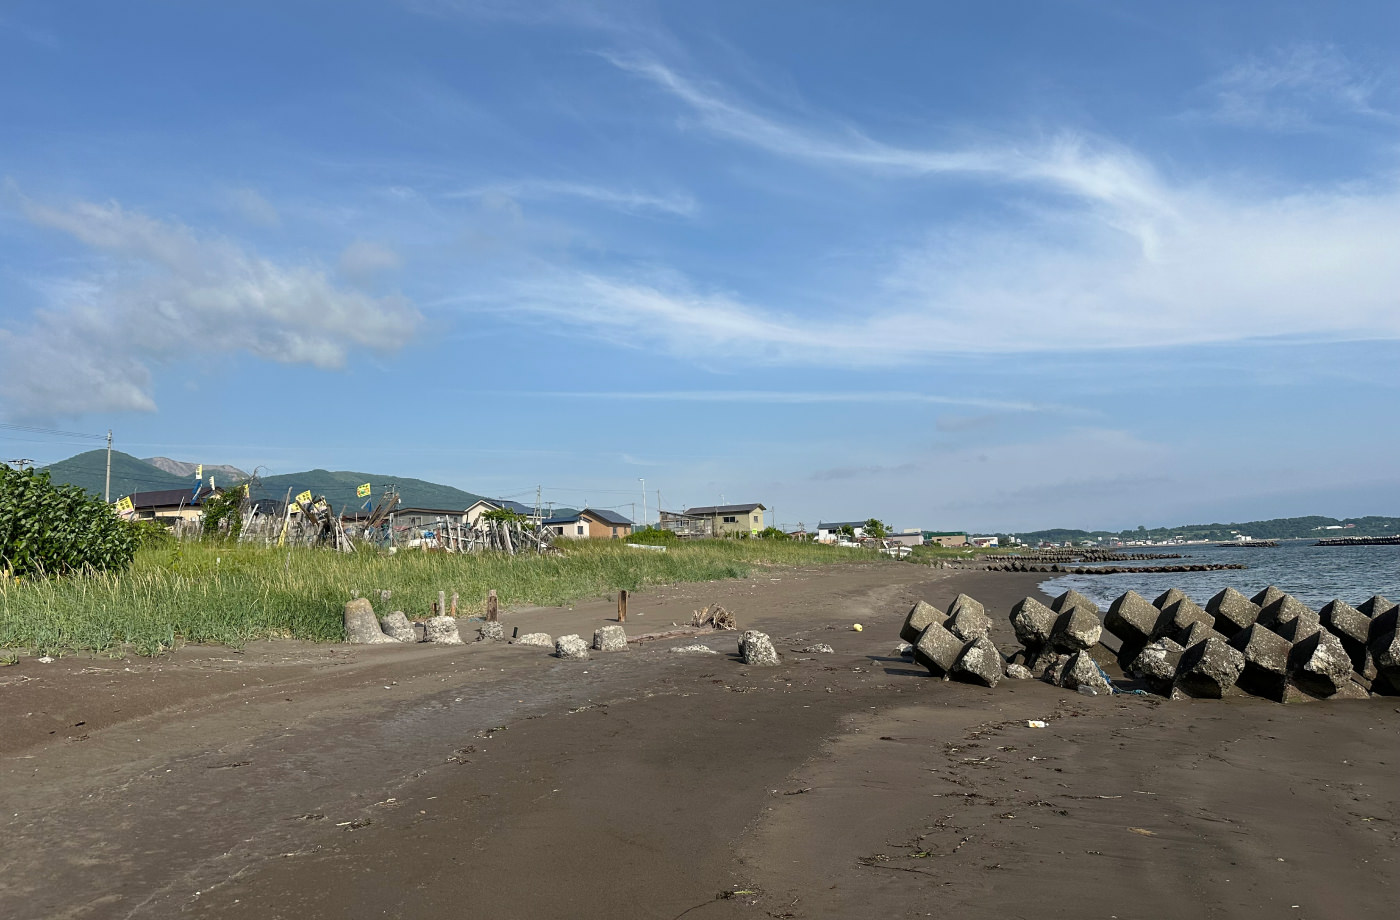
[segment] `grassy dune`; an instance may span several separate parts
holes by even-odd
[[[496,589],[502,605],[555,605],[653,584],[743,577],[760,565],[802,565],[885,560],[868,551],[766,541],[701,541],[654,552],[609,542],[582,541],[556,556],[453,555],[406,552],[391,556],[368,552],[344,555],[322,550],[193,543],[140,550],[131,571],[0,584],[0,647],[53,655],[75,652],[159,654],[183,643],[215,643],[237,647],[253,639],[280,637],[333,641],[343,639],[342,608],[354,591],[373,600],[377,610],[401,609],[413,617],[426,615],[439,590],[459,594],[462,616],[482,611],[488,589]],[[388,606],[380,604],[378,591],[393,591]]]

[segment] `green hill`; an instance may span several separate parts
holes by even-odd
[[[356,488],[365,483],[372,484],[374,499],[378,499],[387,483],[397,486],[401,499],[401,507],[420,507],[442,509],[464,510],[482,497],[456,488],[416,479],[369,473],[318,469],[309,471],[265,477],[254,496],[284,499],[289,488],[294,496],[307,489],[317,496],[324,495],[337,512],[346,509],[353,511],[366,501],[356,496]]]
[[[1307,516],[1224,524],[1220,523],[1180,525],[1176,527],[1142,528],[1117,532],[1058,529],[1041,530],[1017,535],[1025,542],[1033,544],[1043,541],[1057,543],[1104,539],[1112,540],[1164,542],[1178,539],[1229,542],[1238,534],[1246,534],[1257,540],[1273,539],[1320,538],[1347,536],[1386,536],[1400,533],[1400,518],[1375,516],[1342,519],[1320,516]],[[1339,526],[1346,529],[1325,529]]]
[[[115,500],[133,492],[183,488],[193,488],[193,479],[175,476],[131,455],[114,450],[111,456],[111,499]],[[106,464],[106,450],[98,449],[79,454],[46,467],[54,482],[74,484],[99,497],[103,495]]]

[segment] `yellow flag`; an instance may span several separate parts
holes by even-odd
[[[366,483],[357,487],[356,493],[357,497],[369,497],[373,491],[370,483]]]
[[[202,479],[203,473],[203,468],[202,463],[197,465],[195,473],[195,479]]]
[[[133,503],[131,497],[127,496],[119,500],[116,504],[116,511],[123,513],[132,512],[134,509]]]
[[[244,494],[246,498],[250,497],[250,483],[245,483],[243,487]]]
[[[300,504],[309,504],[312,500],[313,496],[310,490],[306,490],[295,497],[295,501]]]

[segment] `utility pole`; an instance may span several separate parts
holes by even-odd
[[[535,524],[538,525],[541,520],[541,486],[537,484],[537,491],[535,507]]]
[[[104,491],[104,502],[110,503],[110,482],[111,462],[112,442],[113,438],[111,429],[107,431],[106,444],[106,473]]]
[[[642,494],[642,503],[643,507],[642,520],[643,529],[647,526],[647,516],[646,497],[645,482],[644,478],[640,478]]]

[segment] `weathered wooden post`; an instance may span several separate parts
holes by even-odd
[[[625,589],[620,589],[618,595],[618,622],[625,622],[626,620],[628,601],[628,591]]]
[[[489,589],[487,599],[486,618],[488,622],[498,622],[498,599],[496,589]]]
[[[447,614],[447,608],[445,591],[440,590],[438,594],[438,599],[436,607],[437,615],[441,616]]]
[[[459,599],[458,595],[455,591],[452,596],[451,602],[450,615],[455,618],[458,614],[458,603]]]

